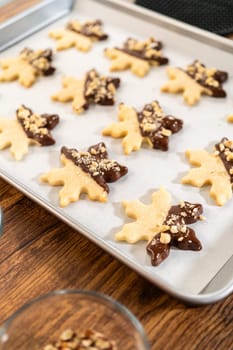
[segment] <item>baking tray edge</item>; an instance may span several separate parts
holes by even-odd
[[[21,192],[47,210],[57,217],[59,219],[76,230],[83,234],[86,238],[90,240],[94,243],[99,246],[113,256],[151,282],[155,285],[169,294],[189,304],[194,305],[203,305],[213,303],[218,301],[230,295],[233,291],[233,284],[224,288],[223,288],[216,292],[204,294],[186,294],[176,290],[169,286],[159,279],[153,279],[149,273],[146,273],[140,265],[136,265],[128,260],[126,261],[124,256],[118,251],[108,245],[104,240],[93,237],[92,233],[86,229],[83,228],[82,225],[75,222],[68,216],[63,214],[62,210],[53,208],[53,207],[50,203],[46,201],[40,196],[34,193],[27,189],[27,187],[20,183],[12,177],[6,174],[4,170],[0,169],[0,177],[16,188]]]
[[[0,24],[1,41],[0,42],[0,52],[3,51],[16,43],[20,41],[53,22],[66,15],[71,11],[73,4],[73,0],[44,0],[38,4],[33,6],[17,15],[14,16],[8,20]],[[16,27],[15,30],[11,30],[13,25]]]
[[[126,2],[125,0],[91,0],[115,9],[129,15],[138,17],[138,18],[151,23],[162,27],[169,30],[186,36],[193,39],[212,46],[230,53],[233,53],[233,40],[228,39],[207,31],[177,20],[140,6],[133,3]]]
[[[172,286],[168,285],[158,278],[154,279],[151,275],[143,270],[140,265],[136,265],[129,260],[125,261],[125,257],[118,251],[108,245],[103,239],[99,239],[93,236],[91,232],[75,222],[68,216],[63,213],[59,208],[55,208],[41,197],[31,191],[25,186],[12,177],[7,174],[4,170],[0,169],[0,177],[16,188],[37,203],[49,211],[61,220],[73,228],[81,233],[87,238],[96,244],[148,280],[169,294],[187,303],[194,305],[203,305],[216,302],[230,295],[233,291],[233,282],[215,292],[202,294],[195,294],[183,293],[178,290],[174,290]],[[91,0],[105,5],[128,14],[150,22],[182,34],[225,51],[233,53],[233,43],[229,40],[203,30],[159,14],[130,3],[120,0]],[[219,273],[223,273],[225,265],[232,261],[232,256],[227,263],[220,269],[216,275],[218,277]],[[40,7],[35,5],[31,10],[34,11],[39,11]],[[28,33],[16,41],[18,41],[35,32],[35,31]],[[11,25],[15,24],[15,20],[18,16],[12,18]],[[24,16],[28,14],[29,15],[31,11],[25,11]],[[54,0],[50,0],[49,3],[54,2]],[[201,291],[205,293],[205,288]],[[74,2],[69,0],[70,4]],[[47,25],[52,22],[51,21],[47,23]],[[215,280],[215,276],[211,282]],[[35,30],[41,29],[40,27]]]

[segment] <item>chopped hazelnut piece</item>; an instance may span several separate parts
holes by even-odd
[[[161,233],[160,240],[161,243],[166,244],[170,243],[171,239],[171,235],[168,233]]]
[[[79,334],[69,329],[64,331],[60,337],[60,340],[54,345],[50,344],[45,346],[43,350],[100,350],[117,350],[117,347],[114,341],[108,339],[101,333],[88,329],[84,332]]]

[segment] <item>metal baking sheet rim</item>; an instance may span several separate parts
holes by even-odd
[[[148,20],[153,23],[154,21],[158,25],[190,37],[196,40],[200,40],[202,43],[206,43],[231,53],[233,53],[233,44],[230,40],[204,30],[171,18],[136,5],[132,3],[129,3],[124,0],[91,0],[116,9],[120,11],[123,11],[130,15],[135,15],[144,20]],[[63,16],[72,11],[74,4],[79,0],[70,0],[65,3],[61,0],[63,6],[57,16],[55,14],[49,19],[40,19],[40,24],[36,26],[34,22],[34,28],[26,29],[25,33],[20,33],[16,36],[16,31],[13,32],[14,38],[10,40],[8,44],[0,45],[0,52],[8,48],[12,45],[48,25],[52,22],[54,22]],[[6,36],[12,34],[12,25],[19,24],[26,16],[36,15],[35,20],[40,18],[35,14],[39,13],[55,3],[57,0],[44,0],[40,3],[33,6],[29,9],[24,11],[20,14],[13,17],[0,25],[0,31],[2,30]]]
[[[220,273],[229,262],[231,263],[232,257],[222,267],[210,282],[203,290],[202,293],[196,294],[184,293],[179,290],[174,290],[174,288],[159,278],[152,278],[150,274],[144,271],[139,264],[137,265],[129,260],[126,261],[124,256],[118,251],[111,247],[101,238],[95,238],[89,230],[81,225],[74,222],[69,216],[64,214],[60,209],[54,208],[51,204],[29,190],[22,184],[18,183],[18,181],[4,172],[4,170],[0,169],[0,177],[15,187],[31,199],[49,211],[64,222],[81,233],[87,238],[99,246],[129,267],[134,270],[160,288],[169,294],[187,303],[197,305],[203,305],[216,302],[230,295],[233,291],[233,285],[232,280],[224,287],[216,291],[209,293],[203,293],[208,286],[214,281],[216,276]],[[156,13],[129,3],[126,3],[121,0],[91,0],[114,8],[120,11],[125,11],[131,15],[136,15],[140,18],[145,20],[155,21],[157,25],[164,26],[181,34],[190,36],[194,39],[210,44],[215,47],[220,48],[228,52],[233,52],[233,43],[229,40],[203,30]],[[11,25],[15,24],[14,17],[11,21]],[[25,10],[24,15],[31,13]],[[19,41],[29,34],[20,37]],[[46,8],[46,1],[44,5]],[[49,23],[44,24],[48,25]]]
[[[163,282],[158,278],[151,278],[150,274],[145,272],[140,266],[141,265],[136,265],[128,260],[126,261],[124,256],[118,251],[108,245],[104,240],[100,238],[98,239],[94,237],[90,231],[82,226],[77,224],[60,210],[58,209],[54,209],[51,204],[43,200],[40,196],[29,191],[24,185],[20,184],[14,179],[5,174],[4,170],[0,169],[0,177],[16,188],[23,193],[28,197],[56,216],[59,219],[81,233],[87,238],[129,267],[166,292],[171,295],[189,304],[198,305],[203,305],[213,303],[218,301],[230,295],[233,291],[233,284],[232,284],[213,293],[201,294],[185,294],[180,291],[176,290]]]

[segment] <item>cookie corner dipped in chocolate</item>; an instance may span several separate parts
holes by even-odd
[[[32,110],[24,105],[21,105],[16,111],[17,120],[19,122],[28,138],[33,140],[37,142],[42,146],[47,146],[55,144],[55,140],[52,136],[50,132],[59,122],[59,116],[56,114],[34,114]]]
[[[209,69],[202,63],[198,60],[196,60],[191,64],[189,65],[185,71],[187,75],[188,75],[193,79],[199,84],[210,91],[210,96],[218,98],[223,98],[227,96],[226,92],[223,88],[222,84],[227,81],[228,77],[228,73],[226,71],[222,71],[215,68],[211,68]]]
[[[171,246],[177,247],[178,249],[185,250],[189,250],[198,251],[202,249],[201,243],[196,236],[195,231],[186,225],[192,224],[200,220],[202,220],[203,208],[201,204],[194,204],[186,201],[181,203],[178,205],[173,205],[170,209],[164,222],[164,225],[167,229],[163,232],[159,233],[151,240],[147,246],[147,251],[151,258],[151,263],[153,266],[157,266],[165,260],[169,255]]]
[[[122,48],[117,48],[117,50],[119,50],[127,54],[146,61],[150,62],[152,65],[156,63],[156,65],[164,65],[168,64],[169,60],[169,59],[163,56],[162,55],[161,50],[163,46],[162,42],[155,39],[156,38],[151,37],[150,38],[144,41],[140,41],[132,38],[128,38],[124,43]]]
[[[89,104],[93,103],[101,105],[108,106],[114,105],[115,101],[115,95],[116,91],[120,86],[120,78],[107,76],[101,76],[94,68],[87,72],[85,80],[84,91],[84,97],[86,101],[86,109],[88,108]]]
[[[42,75],[47,76],[53,75],[56,69],[52,64],[53,58],[53,53],[52,49],[48,48],[43,50],[39,50],[35,51],[27,47],[25,47],[20,53],[20,57],[28,62],[35,70],[38,75]]]
[[[150,140],[151,144],[154,149],[159,149],[164,151],[168,151],[169,141],[169,137],[171,134],[179,132],[183,126],[183,121],[170,115],[164,115],[163,111],[158,101],[154,101],[145,105],[141,112],[137,113],[138,117],[140,131],[142,136]]]
[[[223,137],[220,142],[215,145],[215,149],[217,150],[218,154],[218,155],[222,161],[225,168],[230,178],[231,183],[233,184],[233,141],[229,140],[227,137]]]
[[[61,152],[64,156],[72,161],[75,165],[80,167],[83,171],[87,173],[109,194],[109,187],[107,183],[115,182],[123,176],[127,174],[128,168],[124,166],[119,164],[117,161],[109,159],[107,149],[104,143],[100,141],[100,143],[90,146],[87,151],[83,152],[79,151],[75,149],[70,149],[64,146],[61,148]]]
[[[78,21],[74,20],[69,21],[66,27],[67,29],[82,35],[86,37],[88,37],[93,40],[102,41],[107,40],[109,36],[102,30],[103,23],[101,20],[97,19],[92,21],[87,21],[82,24],[81,25]]]

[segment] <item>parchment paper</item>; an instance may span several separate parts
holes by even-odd
[[[66,50],[55,54],[54,64],[57,68],[56,75],[46,78],[41,78],[31,89],[25,89],[17,82],[0,84],[0,117],[15,118],[15,111],[22,103],[39,113],[58,113],[61,118],[60,123],[52,132],[57,141],[55,146],[47,147],[31,147],[27,156],[20,162],[14,161],[8,149],[0,152],[0,169],[32,193],[51,205],[51,209],[59,213],[71,222],[79,224],[89,237],[130,265],[137,266],[142,274],[160,286],[169,286],[184,293],[196,294],[200,292],[233,254],[233,226],[232,219],[233,199],[223,207],[218,207],[209,196],[209,188],[202,189],[180,184],[181,178],[191,168],[184,155],[186,149],[198,149],[203,148],[211,151],[214,144],[225,136],[233,140],[233,125],[226,123],[226,115],[233,113],[232,92],[232,55],[167,30],[106,8],[97,3],[90,6],[90,1],[78,1],[76,9],[70,17],[82,20],[98,18],[104,20],[104,29],[111,35],[108,41],[94,44],[90,53],[82,53],[74,49]],[[191,225],[204,246],[200,252],[183,251],[172,249],[169,258],[158,267],[152,267],[146,251],[146,241],[132,245],[114,241],[114,235],[124,223],[132,221],[127,218],[121,205],[122,200],[139,199],[146,203],[150,203],[152,191],[158,190],[163,185],[172,195],[174,204],[182,200],[204,205],[204,215],[208,220]],[[164,94],[160,92],[160,86],[167,81],[166,67],[152,68],[148,76],[142,79],[132,75],[129,71],[109,74],[110,61],[103,54],[103,48],[119,45],[128,37],[146,38],[153,35],[164,42],[164,55],[170,58],[170,64],[182,67],[197,58],[209,65],[230,71],[230,79],[224,86],[228,93],[227,99],[216,99],[204,96],[197,106],[189,107],[184,103],[181,95]],[[104,141],[109,151],[109,156],[128,166],[130,172],[119,181],[110,185],[110,192],[107,204],[89,201],[84,195],[80,201],[63,209],[59,208],[58,199],[59,188],[39,183],[39,176],[53,167],[60,167],[60,149],[63,145],[83,150],[100,141]],[[127,156],[123,155],[121,140],[101,136],[101,131],[104,127],[117,120],[118,103],[123,102],[141,111],[143,105],[157,99],[166,113],[183,119],[184,127],[182,131],[170,137],[170,147],[168,152],[144,148]],[[61,89],[61,78],[66,74],[80,79],[93,67],[103,74],[121,77],[121,86],[116,95],[117,103],[112,107],[91,106],[87,112],[81,115],[74,114],[70,103],[65,104],[51,101],[50,96]],[[38,48],[55,47],[56,43],[46,35],[50,29],[62,27],[69,18],[65,18],[1,54],[1,58],[17,55],[20,50],[25,47]]]

